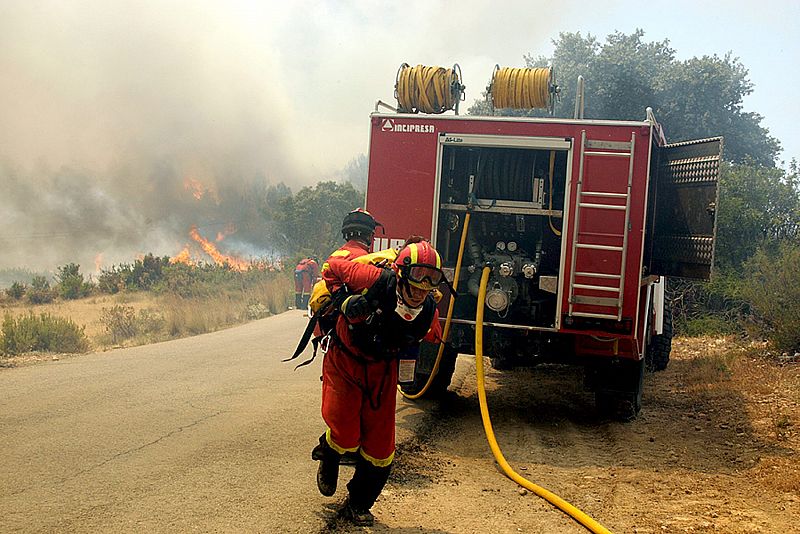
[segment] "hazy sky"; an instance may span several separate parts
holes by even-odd
[[[139,250],[158,239],[164,254],[174,247],[172,229],[182,235],[190,217],[163,217],[160,210],[181,199],[183,182],[190,177],[221,190],[229,180],[256,176],[297,186],[312,183],[336,171],[368,147],[368,116],[378,98],[392,103],[395,76],[400,63],[461,66],[467,90],[465,108],[480,97],[495,64],[523,67],[523,54],[549,55],[559,31],[590,33],[602,40],[616,30],[628,33],[642,27],[647,41],[669,39],[679,58],[733,52],[749,70],[756,91],[745,102],[745,109],[765,115],[764,125],[783,143],[783,160],[800,157],[800,140],[795,126],[800,120],[800,110],[793,98],[799,80],[800,48],[796,34],[800,12],[799,2],[645,2],[427,1],[382,2],[336,1],[60,1],[0,0],[0,186],[0,240],[6,253],[0,267],[32,263],[47,246],[36,247],[54,224],[66,233],[103,221],[97,251],[109,246]],[[30,214],[32,210],[50,210],[48,221],[32,224]],[[93,208],[86,212],[75,189],[90,193]],[[126,226],[128,231],[109,237],[118,223]],[[41,201],[37,206],[24,204],[32,195]],[[62,260],[69,246],[51,260]]]

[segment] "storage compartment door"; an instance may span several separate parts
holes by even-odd
[[[654,182],[655,192],[650,212],[654,218],[652,242],[651,274],[709,280],[713,263],[719,176],[723,139],[718,137],[656,147]]]

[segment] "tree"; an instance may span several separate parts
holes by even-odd
[[[132,266],[128,265],[123,268],[122,273],[126,289],[134,289],[145,290],[149,289],[155,284],[162,280],[163,274],[163,268],[169,266],[169,256],[160,257],[154,256],[151,252],[139,259],[137,259]]]
[[[31,285],[27,293],[27,297],[30,303],[35,304],[40,304],[52,302],[54,299],[53,291],[50,286],[49,282],[43,275],[37,275],[32,278]]]
[[[778,168],[749,165],[723,165],[720,183],[720,202],[717,223],[716,263],[724,269],[740,270],[744,262],[760,249],[768,253],[775,253],[782,242],[796,242],[800,235],[800,178],[796,164],[792,163],[788,172]]]
[[[83,276],[80,272],[80,266],[74,263],[71,263],[58,267],[56,276],[57,284],[56,288],[60,296],[65,299],[77,299],[87,296],[91,290],[91,284],[85,281]]]
[[[531,67],[549,64],[553,66],[561,89],[561,98],[555,107],[555,116],[573,117],[577,76],[582,75],[586,81],[585,118],[639,120],[645,119],[645,108],[652,107],[657,118],[664,126],[670,142],[716,135],[725,135],[725,157],[728,161],[773,166],[780,150],[780,144],[761,123],[762,115],[743,111],[743,97],[753,92],[753,84],[749,81],[747,69],[729,53],[721,58],[715,55],[681,61],[677,60],[668,40],[646,43],[642,29],[628,35],[618,32],[608,36],[602,44],[594,36],[564,32],[554,41],[555,49],[552,58],[524,56],[526,65]],[[488,114],[490,109],[485,102],[477,102],[468,112],[474,114]],[[542,111],[513,113],[519,114],[541,115]]]
[[[341,241],[341,221],[349,211],[363,205],[364,201],[363,193],[356,190],[350,182],[340,183],[325,181],[311,187],[306,187],[293,194],[276,199],[277,191],[270,196],[269,191],[261,212],[273,225],[272,237],[276,247],[291,255],[300,254],[325,257],[339,246]]]
[[[25,294],[27,290],[27,286],[24,282],[14,281],[10,287],[5,290],[7,296],[15,300],[20,300]]]

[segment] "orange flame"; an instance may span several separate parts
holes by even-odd
[[[190,192],[195,199],[201,200],[206,191],[201,182],[190,177],[186,177],[184,181],[184,189]]]
[[[236,226],[232,223],[228,223],[223,231],[217,232],[216,242],[220,242],[226,237],[236,232]]]
[[[103,253],[101,252],[96,255],[94,262],[95,264],[95,272],[98,273],[100,272],[103,264]]]
[[[190,237],[198,243],[206,254],[207,254],[213,259],[216,264],[221,265],[226,263],[233,269],[239,271],[245,271],[249,269],[250,265],[247,261],[227,255],[223,254],[217,249],[215,245],[200,235],[196,226],[192,225],[190,232]]]
[[[189,265],[193,264],[190,253],[188,244],[186,245],[180,253],[173,257],[169,259],[170,264],[183,263]]]

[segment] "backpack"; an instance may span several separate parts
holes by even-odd
[[[332,294],[327,287],[324,280],[320,280],[313,287],[309,299],[309,322],[303,334],[293,355],[281,361],[285,362],[293,360],[301,354],[311,340],[315,351],[310,359],[297,365],[295,369],[312,363],[316,356],[317,348],[321,339],[329,334],[330,330],[335,327],[336,320],[340,311],[339,306],[350,294],[345,285]],[[396,258],[398,253],[395,249],[390,248],[361,256],[350,261],[384,267],[390,265]],[[322,335],[318,336],[312,340],[311,338],[318,323],[322,330]]]
[[[335,313],[335,309],[330,308],[339,308],[328,306],[332,300],[332,296],[326,285],[324,280],[320,280],[313,286],[309,300],[309,316],[312,318],[317,315],[327,315],[331,313]],[[397,250],[390,248],[361,256],[351,260],[358,263],[367,264],[384,267],[393,263],[397,256]]]

